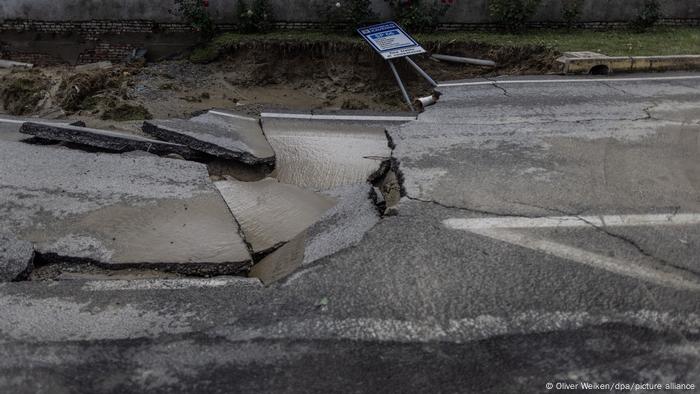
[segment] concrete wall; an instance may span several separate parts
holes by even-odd
[[[158,22],[177,22],[178,18],[169,11],[173,8],[173,0],[0,0],[0,20],[12,20],[16,19],[52,21],[121,20],[146,20]],[[626,21],[636,15],[637,8],[644,0],[584,0],[582,21]],[[278,20],[297,22],[318,21],[318,16],[313,5],[315,1],[339,1],[337,0],[270,0],[274,6]],[[446,23],[489,23],[488,0],[456,0],[456,4],[445,17]],[[661,0],[666,17],[675,19],[700,18],[700,0]],[[543,0],[543,4],[533,21],[540,22],[561,21],[561,5],[565,0]],[[210,10],[218,21],[232,21],[236,0],[210,0]],[[373,0],[377,11],[385,18],[390,18],[386,0]]]

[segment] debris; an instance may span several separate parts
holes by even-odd
[[[195,274],[224,273],[238,273],[250,267],[251,258],[234,219],[215,187],[209,180],[206,166],[195,162],[165,159],[151,155],[121,155],[85,152],[52,146],[39,146],[0,140],[0,155],[3,159],[3,169],[0,173],[0,201],[12,203],[12,209],[0,209],[0,227],[35,245],[36,252],[46,261],[85,261],[111,268],[141,267],[160,268]]]
[[[324,190],[343,185],[357,184],[366,181],[381,168],[382,162],[389,159],[391,155],[384,128],[330,121],[266,118],[263,121],[264,132],[277,155],[277,164],[273,175],[282,182],[314,190]]]
[[[414,101],[414,105],[418,111],[422,111],[426,108],[425,107],[433,105],[437,103],[441,94],[438,92],[434,92],[432,95],[424,97],[419,98]]]
[[[34,65],[33,64],[20,62],[5,60],[0,60],[0,68],[23,68],[30,69],[34,67]]]
[[[35,112],[46,99],[52,82],[42,74],[36,70],[19,72],[3,77],[0,84],[0,100],[3,104],[3,108],[9,113],[13,115],[23,115]]]
[[[73,75],[62,82],[59,88],[58,98],[60,107],[64,110],[69,111],[76,111],[92,107],[95,105],[99,98],[93,96],[107,86],[109,78],[108,73],[100,71],[91,73],[81,73]]]
[[[15,280],[27,274],[31,271],[34,252],[33,245],[29,242],[19,240],[13,235],[5,233],[0,233],[0,282],[7,282]]]
[[[431,58],[443,61],[455,63],[469,64],[482,66],[495,67],[497,66],[497,63],[491,60],[477,59],[462,57],[438,54],[432,54]]]
[[[112,68],[113,66],[112,62],[108,61],[100,61],[102,62],[98,62],[86,64],[75,66],[76,71],[81,73],[94,70],[104,70]]]
[[[332,199],[316,193],[301,189],[295,186],[281,183],[274,179],[270,178],[257,182],[243,182],[232,180],[214,182],[231,210],[238,221],[246,240],[251,246],[255,255],[269,252],[292,239],[319,220],[335,203]]]
[[[250,165],[236,161],[215,158],[212,160],[206,160],[202,161],[208,166],[210,176],[225,178],[231,177],[237,180],[247,182],[251,182],[263,180],[270,175],[274,168],[272,165]]]
[[[348,110],[364,110],[369,108],[369,105],[364,101],[354,98],[349,98],[344,101],[341,106],[341,109]]]
[[[129,63],[139,61],[143,62],[148,51],[146,48],[139,48],[132,50],[132,51],[129,55],[126,60]]]
[[[46,139],[63,141],[119,152],[125,152],[139,150],[164,155],[174,153],[186,158],[195,158],[200,155],[184,145],[150,139],[132,134],[53,123],[43,123],[27,122],[22,125],[20,132],[26,134],[32,135]]]
[[[135,105],[123,102],[118,103],[114,99],[100,117],[103,120],[128,121],[137,120],[150,119],[153,117],[148,110],[143,106],[139,104]]]
[[[144,122],[143,127],[144,132],[160,139],[185,145],[194,150],[201,152],[223,159],[235,160],[249,165],[274,164],[274,153],[265,139],[259,124],[255,119],[239,117],[225,117],[209,113],[188,121],[180,119],[158,120]]]

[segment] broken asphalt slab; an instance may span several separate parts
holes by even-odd
[[[422,115],[419,127],[408,126],[392,131],[410,194],[400,202],[398,213],[379,222],[354,245],[302,269],[286,281],[259,288],[221,284],[219,278],[171,283],[73,281],[51,284],[25,282],[0,285],[0,335],[6,355],[0,359],[0,386],[6,392],[71,391],[168,392],[177,391],[336,392],[363,385],[361,390],[475,392],[519,393],[544,391],[546,382],[576,379],[597,382],[698,382],[698,292],[619,274],[572,258],[445,226],[445,220],[492,220],[499,214],[562,215],[550,211],[582,200],[566,183],[533,201],[544,208],[524,207],[508,201],[496,206],[498,190],[468,200],[481,189],[458,186],[463,179],[485,186],[527,176],[533,182],[571,166],[558,167],[543,155],[541,168],[520,166],[548,149],[546,137],[536,133],[548,123],[559,152],[568,135],[575,142],[633,135],[652,136],[644,111],[650,99],[668,103],[674,118],[697,124],[697,87],[689,80],[674,85],[658,82],[629,83],[616,88],[645,95],[643,99],[597,83],[587,86],[538,84],[525,89],[507,89],[512,101],[499,88],[466,88],[445,92],[451,111],[432,113],[433,128]],[[645,258],[622,238],[635,237],[647,251],[661,242],[678,254],[670,256],[660,248],[652,251],[658,257],[689,260],[698,255],[697,230],[666,226],[639,233],[633,228],[624,229],[618,238],[584,227],[564,233],[559,228],[531,234],[600,253],[621,252],[620,258]],[[585,200],[586,215],[650,213],[626,204],[624,191],[601,207]],[[665,199],[655,192],[645,206],[659,213],[673,212],[676,187],[670,187]],[[669,140],[684,135],[685,149],[697,147],[697,134],[665,134]],[[595,180],[603,175],[591,168],[590,173],[574,173],[571,182]],[[458,151],[472,144],[486,151],[476,158]],[[479,212],[471,203],[491,203],[498,213]],[[686,182],[697,186],[696,166],[685,170]],[[631,167],[643,160],[625,155],[617,164]],[[473,162],[488,170],[488,160],[500,166],[491,172],[473,171]],[[580,160],[589,150],[572,148],[569,160]],[[621,172],[605,184],[611,191],[620,186]],[[648,181],[680,182],[659,173]],[[527,150],[529,138],[538,138],[535,150]],[[610,119],[610,127],[598,128],[607,120],[589,121],[585,118]],[[631,138],[626,144],[644,143],[644,138]],[[65,379],[79,370],[81,379]],[[489,146],[494,135],[503,139]],[[644,194],[643,183],[633,190]],[[438,203],[455,203],[452,209]]]
[[[283,182],[314,190],[326,190],[345,185],[351,185],[365,182],[378,174],[383,164],[391,158],[391,150],[384,128],[377,127],[371,128],[361,124],[343,123],[323,120],[263,118],[264,132],[277,155],[277,163],[273,176]]]
[[[365,235],[379,222],[380,218],[376,207],[370,197],[371,186],[366,183],[346,186],[323,192],[322,194],[336,201],[336,205],[326,212],[323,217],[288,243],[268,255],[252,268],[250,275],[261,279],[266,284],[270,284],[288,277],[299,269],[304,269],[322,259],[359,243]]]
[[[269,178],[258,182],[242,182],[234,180],[219,181],[214,183],[240,225],[246,240],[251,246],[255,255],[270,251],[291,240],[316,222],[330,209],[335,205],[334,199],[291,185],[281,183],[274,179]]]
[[[20,239],[33,242],[42,259],[63,261],[86,261],[113,268],[129,266],[160,267],[195,273],[216,272],[232,273],[247,269],[252,259],[240,235],[238,227],[223,199],[209,179],[206,166],[199,163],[162,158],[142,152],[117,155],[85,152],[66,148],[38,146],[15,142],[0,141],[0,155],[3,159],[0,174],[0,221],[2,228],[15,234]]]
[[[38,118],[17,117],[6,115],[0,115],[0,140],[11,141],[18,141],[29,140],[35,138],[19,132],[22,125],[27,122],[46,123],[53,123],[71,125],[84,127],[85,123],[81,121],[74,121],[74,122],[63,120],[50,120]]]
[[[21,125],[20,132],[45,139],[68,142],[121,153],[139,150],[160,155],[177,154],[185,158],[196,158],[201,155],[184,145],[151,139],[129,133],[96,129],[55,123],[44,123],[28,122]]]
[[[33,245],[29,242],[19,240],[10,234],[0,233],[0,282],[9,282],[17,279],[31,270],[34,254]]]
[[[190,120],[176,119],[145,121],[142,130],[147,134],[163,140],[185,145],[194,150],[201,152],[223,159],[235,160],[250,165],[274,165],[276,155],[266,140],[258,120],[222,111],[209,111]]]

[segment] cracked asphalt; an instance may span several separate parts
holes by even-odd
[[[0,391],[17,393],[120,392],[483,392],[504,393],[547,392],[547,382],[700,384],[700,75],[675,73],[573,83],[557,77],[499,78],[497,84],[440,87],[443,99],[412,122],[388,127],[407,193],[398,207],[398,214],[381,219],[358,243],[306,267],[270,288],[245,279],[229,278],[108,282],[78,280],[47,283],[21,282],[0,285]]]

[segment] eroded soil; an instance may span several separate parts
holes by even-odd
[[[0,70],[0,111],[11,115],[31,115],[52,118],[69,117],[85,121],[91,126],[137,129],[143,119],[154,118],[186,117],[198,111],[210,108],[226,108],[256,114],[263,108],[308,109],[366,109],[376,111],[405,110],[400,93],[386,64],[368,49],[354,44],[310,45],[277,42],[273,44],[249,44],[229,49],[210,64],[196,64],[185,59],[146,64],[116,65],[110,68],[79,72],[72,66],[55,66],[23,70]],[[490,75],[542,73],[552,72],[556,54],[543,47],[496,47],[473,43],[426,44],[432,52],[496,60],[498,68],[487,68],[434,61],[426,55],[416,57],[416,61],[437,80],[451,80]],[[402,62],[397,62],[413,96],[431,94],[431,87]]]

